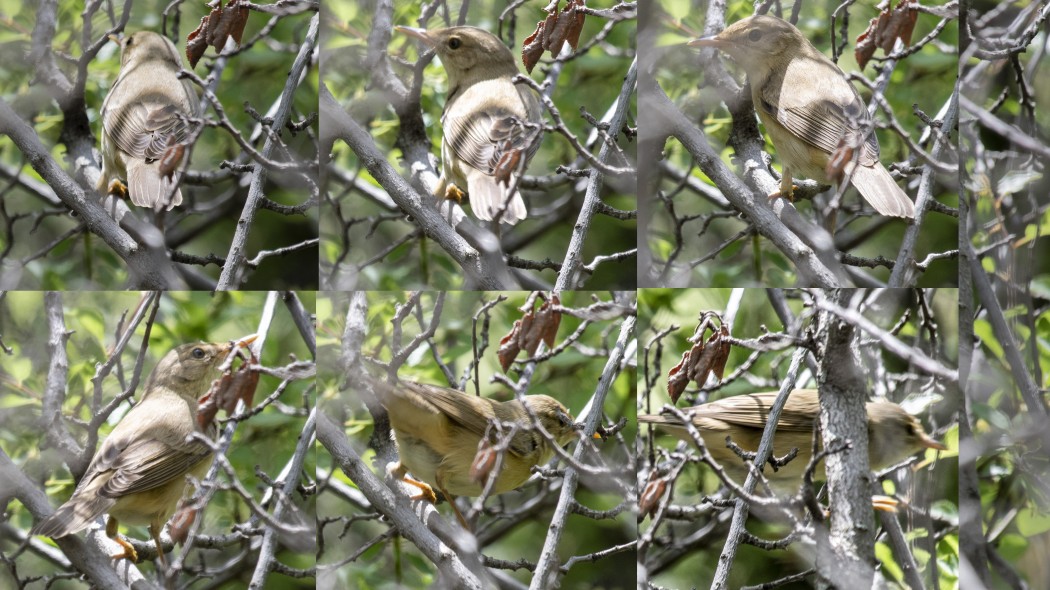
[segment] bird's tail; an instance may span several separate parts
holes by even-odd
[[[57,509],[52,515],[38,523],[31,529],[30,534],[57,538],[76,533],[85,528],[112,507],[115,502],[113,499],[103,498],[96,495],[91,499],[76,496]]]
[[[480,172],[471,171],[468,175],[468,194],[471,208],[478,219],[487,221],[495,218],[502,209],[501,221],[513,225],[526,218],[527,212],[524,201],[519,191],[515,188],[512,194],[508,191],[510,187],[493,177]]]
[[[182,202],[181,189],[176,188],[179,177],[177,172],[170,177],[161,175],[158,162],[147,163],[146,161],[130,159],[127,165],[128,183],[128,190],[131,201],[137,206],[153,208],[156,212],[163,209],[170,210]]]
[[[851,181],[861,194],[864,199],[882,215],[906,218],[914,218],[914,205],[912,201],[896,183],[885,167],[876,162],[874,166],[856,165],[852,171]],[[851,172],[847,169],[847,176]]]

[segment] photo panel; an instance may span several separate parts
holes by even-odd
[[[5,187],[0,217],[0,289],[107,290],[123,289],[218,290],[318,287],[317,148],[319,2],[293,2],[279,8],[236,0],[206,4],[147,0],[84,3],[63,0],[52,2],[0,2],[5,24],[0,53],[0,179]]]
[[[957,10],[953,5],[925,8],[906,2],[891,3],[775,2],[660,0],[650,3],[638,41],[642,60],[639,100],[641,215],[639,285],[657,287],[749,287],[954,286],[957,282],[958,212],[956,136]]]
[[[461,3],[324,3],[322,39],[324,86],[320,103],[323,152],[331,156],[324,166],[321,273],[324,288],[337,290],[370,289],[634,289],[636,261],[635,89],[638,75],[635,46],[637,3],[598,2],[504,3],[487,0]]]
[[[412,588],[565,587],[625,588],[633,585],[636,530],[634,510],[635,304],[633,292],[573,292],[555,296],[540,292],[378,292],[322,293],[318,309],[320,357],[318,451],[319,588],[399,586]]]
[[[828,582],[834,587],[926,587],[934,576],[938,587],[953,587],[958,575],[958,451],[957,290],[904,290],[644,289],[639,291],[639,431],[636,446],[639,459],[639,583],[653,587],[760,587],[811,588]]]
[[[1004,3],[980,1],[968,3],[962,16],[967,34],[960,40],[960,174],[963,190],[960,208],[964,220],[961,247],[960,290],[967,295],[959,301],[963,319],[960,331],[970,441],[960,458],[961,552],[970,566],[962,580],[963,587],[1047,587],[1050,581],[1047,556],[1050,552],[1050,439],[1045,428],[1048,411],[1046,400],[1048,356],[1047,288],[1047,228],[1050,199],[1045,171],[1050,154],[1049,120],[1044,102],[1048,92],[1046,5],[1035,2]]]
[[[0,586],[71,588],[177,587],[202,582],[221,588],[249,587],[314,588],[316,544],[315,481],[314,293],[68,292],[9,292],[0,301],[0,318],[5,356],[0,387],[4,441],[0,469],[10,501],[6,515],[9,531],[4,537],[5,566],[0,573]]]

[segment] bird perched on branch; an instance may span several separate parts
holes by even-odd
[[[79,532],[105,513],[109,515],[105,533],[124,548],[125,552],[112,557],[137,560],[137,554],[132,546],[117,536],[118,522],[148,526],[160,559],[164,560],[159,535],[185,491],[187,474],[202,479],[212,462],[212,450],[208,444],[192,436],[195,432],[214,439],[215,426],[212,422],[204,433],[198,427],[198,399],[207,392],[219,366],[236,346],[246,345],[254,340],[253,336],[234,343],[201,343],[181,345],[167,353],[156,366],[145,383],[143,397],[120,421],[98,449],[70,499],[32,529],[31,534],[57,538]]]
[[[174,44],[162,35],[149,31],[140,31],[119,40],[121,51],[121,70],[101,107],[103,169],[96,188],[101,194],[122,193],[123,183],[133,204],[157,210],[170,210],[182,202],[179,167],[191,128],[188,119],[200,116],[199,100],[188,80],[179,80],[178,73],[182,68],[182,59]]]
[[[481,494],[501,454],[502,466],[496,474],[491,493],[500,494],[520,487],[531,475],[531,468],[548,462],[554,455],[553,445],[561,446],[571,441],[581,428],[563,404],[548,395],[526,395],[523,403],[517,399],[501,402],[452,389],[403,380],[394,384],[370,380],[373,391],[387,411],[399,453],[399,461],[387,467],[391,476],[422,489],[418,498],[436,501],[432,486],[442,492],[453,506],[460,521],[466,523],[453,502],[454,495],[477,496]],[[533,416],[548,434],[544,434],[534,427]],[[406,477],[409,472],[423,482]]]
[[[448,95],[441,121],[443,134],[441,176],[435,191],[436,196],[460,201],[465,191],[474,214],[480,220],[498,220],[515,225],[528,215],[517,184],[529,161],[539,148],[541,111],[539,103],[532,90],[511,81],[519,72],[512,53],[496,36],[479,28],[464,26],[428,30],[398,26],[397,30],[418,39],[437,53],[448,76]]]
[[[726,436],[746,452],[757,451],[770,409],[779,392],[765,392],[729,397],[682,410],[691,419],[710,454],[734,479],[743,482],[748,470],[740,457],[727,447]],[[866,403],[868,419],[868,447],[870,467],[876,470],[891,466],[924,449],[946,450],[945,446],[929,437],[918,420],[898,405],[887,401],[875,401]],[[812,438],[820,410],[817,389],[797,389],[790,393],[780,416],[775,433],[773,455],[779,457],[796,447],[799,455],[775,471],[767,469],[763,472],[770,483],[796,489],[801,482],[803,473],[812,456]],[[638,415],[638,422],[653,424],[680,439],[692,443],[692,438],[683,424],[675,415]],[[822,464],[815,475],[819,479],[825,478]]]
[[[751,87],[752,101],[783,165],[781,190],[770,197],[793,195],[792,175],[797,174],[825,184],[837,184],[847,178],[868,203],[883,215],[907,218],[914,218],[914,205],[879,160],[879,146],[866,106],[838,66],[813,46],[795,26],[779,18],[765,15],[755,15],[733,23],[720,33],[689,42],[690,46],[711,47],[728,54],[745,72]]]

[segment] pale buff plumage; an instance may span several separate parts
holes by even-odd
[[[481,220],[492,220],[498,216],[503,223],[516,224],[527,216],[525,203],[515,185],[539,147],[541,110],[538,100],[529,88],[512,83],[512,78],[519,73],[513,54],[496,36],[475,27],[461,26],[431,30],[396,27],[400,31],[421,40],[438,54],[448,76],[448,95],[441,121],[443,133],[441,175],[435,194],[440,198],[459,198],[466,192],[474,215]]]
[[[211,449],[203,442],[189,437],[199,430],[197,421],[198,401],[218,375],[215,370],[232,349],[230,344],[182,344],[166,354],[156,366],[145,383],[143,397],[122,419],[100,446],[70,499],[32,529],[31,534],[57,538],[79,532],[105,513],[110,515],[107,534],[115,536],[118,520],[127,524],[148,525],[161,556],[159,533],[173,513],[186,488],[186,475],[202,478],[212,463]],[[213,438],[215,429],[213,423],[204,435]]]
[[[715,460],[741,483],[748,472],[742,460],[726,446],[726,435],[745,451],[756,452],[771,407],[779,392],[764,392],[730,397],[689,408],[682,408],[682,412],[692,416],[691,420]],[[868,417],[869,463],[872,469],[880,469],[897,463],[925,448],[942,449],[946,447],[928,436],[919,421],[898,405],[887,401],[875,401],[866,403]],[[781,457],[794,448],[800,449],[797,457],[776,471],[767,468],[763,473],[770,481],[790,488],[798,485],[811,456],[812,438],[819,413],[818,391],[813,389],[800,389],[791,391],[781,414],[774,439],[773,456]],[[691,441],[688,431],[674,415],[638,415],[639,422],[653,424],[682,440]],[[822,463],[815,477],[823,480],[824,472]]]
[[[555,455],[550,442],[531,426],[531,421],[521,402],[514,400],[501,402],[447,388],[408,381],[402,381],[396,384],[373,382],[373,388],[388,413],[401,460],[390,470],[396,478],[404,478],[406,472],[449,495],[477,496],[481,494],[484,482],[475,481],[470,477],[471,466],[479,449],[479,444],[492,420],[517,424],[518,429],[511,439],[492,493],[497,494],[516,489],[531,476],[531,468],[549,461]],[[571,414],[560,402],[546,395],[527,395],[524,401],[557,443],[562,446],[574,438],[578,429]]]
[[[689,45],[715,48],[728,54],[747,74],[756,111],[772,141],[784,169],[781,194],[790,197],[792,175],[796,174],[827,184],[835,184],[827,172],[828,159],[838,149],[841,139],[855,148],[856,158],[843,166],[844,172],[868,203],[883,215],[910,218],[914,217],[914,204],[879,161],[879,143],[874,133],[870,133],[871,121],[864,103],[838,66],[813,46],[798,29],[786,21],[772,16],[756,15],[733,23],[717,35],[692,41]]]
[[[199,117],[199,100],[189,81],[179,79],[177,75],[182,66],[181,56],[172,42],[161,35],[148,31],[140,31],[121,39],[121,70],[101,107],[103,168],[96,189],[105,195],[112,180],[126,183],[129,197],[133,204],[158,210],[170,209],[182,203],[181,189],[177,188],[180,174],[164,175],[160,168],[160,160],[172,146],[186,140],[191,130],[186,117]]]

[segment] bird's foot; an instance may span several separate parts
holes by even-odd
[[[134,563],[138,563],[138,556],[136,551],[130,543],[118,535],[110,538],[123,548],[123,552],[111,555],[111,558],[115,560],[127,559]]]
[[[894,498],[888,496],[878,495],[874,495],[872,498],[872,507],[876,510],[892,513],[896,513],[900,502]]]
[[[407,477],[405,477],[401,480],[407,484],[417,487],[422,491],[418,494],[410,497],[411,500],[424,500],[432,504],[436,504],[437,498],[432,488],[426,483],[417,481]]]
[[[451,183],[446,186],[445,191],[444,198],[448,200],[452,200],[457,203],[461,203],[463,198],[465,194],[461,189],[454,184]]]
[[[786,193],[783,189],[776,191],[768,195],[767,199],[770,205],[777,199],[780,198],[785,198],[789,203],[793,203],[793,194],[796,189],[797,191],[799,187],[796,185],[791,185],[789,189]]]
[[[113,195],[121,199],[127,199],[129,194],[126,186],[118,179],[114,179],[108,184],[107,195]]]

